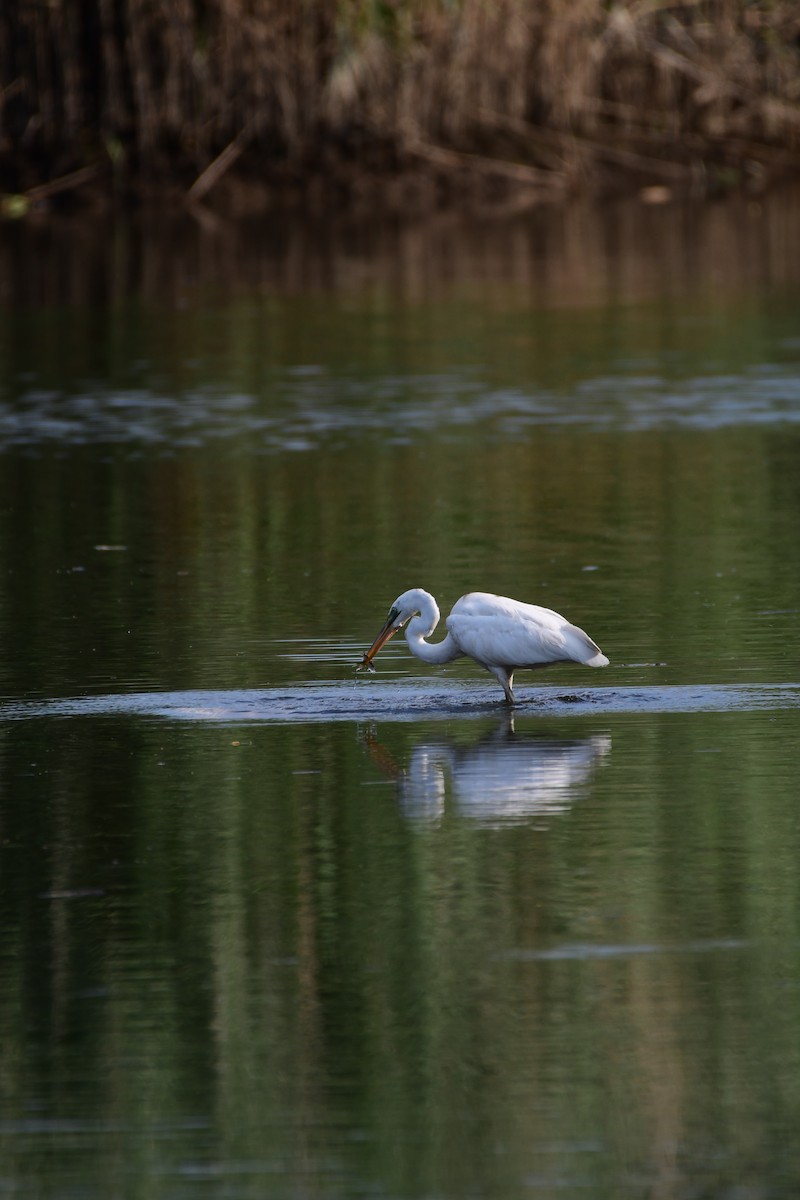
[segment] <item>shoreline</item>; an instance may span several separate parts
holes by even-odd
[[[621,145],[604,144],[595,151],[604,164],[590,176],[577,180],[537,170],[521,162],[425,145],[398,170],[368,171],[345,161],[324,172],[316,168],[288,167],[266,175],[256,175],[251,164],[220,168],[216,159],[188,184],[177,178],[118,180],[107,162],[97,161],[56,176],[48,177],[20,191],[0,190],[0,221],[12,221],[51,214],[135,212],[193,213],[200,219],[245,219],[293,211],[312,217],[331,212],[423,217],[437,212],[496,213],[587,199],[601,202],[621,198],[637,198],[645,204],[710,200],[738,194],[757,198],[800,179],[800,164],[767,152],[761,158],[732,164],[730,150],[716,158],[684,162],[675,157],[651,161]]]

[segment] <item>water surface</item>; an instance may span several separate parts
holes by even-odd
[[[422,228],[272,228],[0,227],[0,1054],[0,1191],[39,1197],[319,1197],[796,1196],[800,1175],[794,1141],[800,1118],[800,906],[798,902],[800,527],[800,266],[795,195],[717,205],[543,209],[494,222],[436,221]],[[589,631],[612,661],[604,672],[567,668],[516,677],[519,705],[509,714],[496,681],[470,662],[427,668],[396,638],[368,678],[353,672],[395,596],[413,584],[432,590],[445,610],[465,590],[488,589],[557,608]]]

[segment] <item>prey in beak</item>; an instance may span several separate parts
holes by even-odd
[[[364,670],[374,673],[373,660],[380,650],[406,622],[398,621],[399,613],[398,608],[392,608],[384,625],[356,668],[357,673]]]

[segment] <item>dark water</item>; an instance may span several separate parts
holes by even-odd
[[[800,1189],[800,791],[800,199],[792,194],[715,206],[544,210],[481,224],[440,220],[421,228],[0,226],[0,1194],[43,1197],[441,1198],[554,1196],[795,1197]],[[605,672],[566,668],[516,678],[519,706],[509,716],[495,681],[470,663],[425,667],[396,638],[367,677],[353,671],[397,593],[414,584],[433,590],[445,610],[464,591],[483,588],[554,607],[588,629],[612,660]]]

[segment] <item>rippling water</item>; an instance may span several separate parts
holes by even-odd
[[[800,365],[797,197],[652,211],[636,204],[537,210],[494,224],[438,223],[414,230],[168,229],[0,226],[0,878],[0,1191],[33,1196],[385,1197],[698,1195],[794,1197],[800,1183],[794,1143],[800,1116],[799,828]],[[398,637],[368,677],[353,672],[396,594],[414,584],[434,591],[444,611],[465,591],[483,588],[557,608],[592,633],[612,662],[603,673],[568,667],[517,676],[513,713],[492,678],[468,661],[437,670],[415,660]]]
[[[0,721],[27,720],[36,718],[123,715],[206,721],[240,722],[244,721],[290,723],[383,720],[395,721],[444,720],[506,711],[502,695],[495,686],[427,685],[421,681],[406,685],[319,685],[310,681],[296,687],[256,691],[203,691],[139,693],[134,692],[37,701],[6,702],[0,706]],[[568,692],[552,687],[521,688],[513,714],[559,715],[563,720],[591,708],[592,713],[666,713],[747,711],[797,709],[800,705],[800,683],[769,685],[700,685],[692,687],[630,687],[580,688]]]
[[[304,451],[322,446],[333,437],[360,446],[366,439],[392,445],[425,435],[451,437],[477,426],[495,439],[520,437],[542,426],[580,426],[589,431],[615,430],[711,429],[751,425],[796,424],[800,419],[800,374],[795,366],[784,369],[757,363],[742,377],[712,374],[675,380],[658,375],[632,373],[582,379],[565,405],[565,396],[548,390],[499,388],[471,368],[438,376],[378,377],[365,381],[309,368],[270,380],[269,407],[262,396],[193,389],[170,396],[146,390],[119,392],[96,387],[80,394],[25,389],[0,411],[0,438],[6,447],[32,445],[139,445],[172,449],[246,440],[249,453]]]

